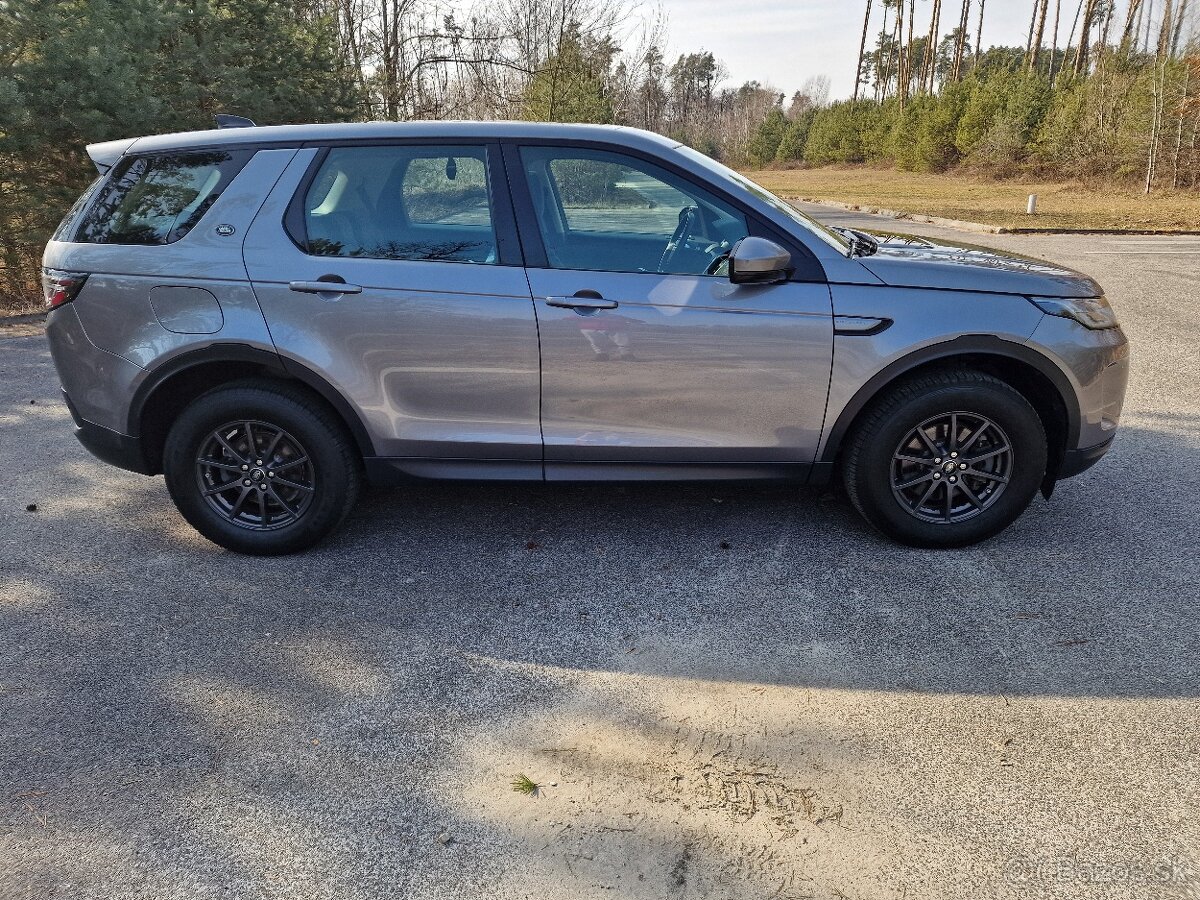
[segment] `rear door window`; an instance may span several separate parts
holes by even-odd
[[[183,238],[195,226],[253,154],[251,150],[203,151],[133,157],[117,165],[111,178],[100,188],[95,201],[84,215],[77,237],[81,242],[144,245],[164,245]]]
[[[304,248],[311,255],[404,260],[418,260],[494,264],[498,262],[491,203],[486,148],[478,146],[367,146],[331,148],[303,198]]]

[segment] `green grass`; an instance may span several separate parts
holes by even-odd
[[[511,784],[514,791],[528,796],[536,796],[540,789],[540,785],[522,773],[515,777]]]

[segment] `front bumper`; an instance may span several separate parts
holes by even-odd
[[[1029,340],[1029,345],[1055,361],[1069,378],[1075,397],[1064,396],[1072,422],[1064,455],[1054,478],[1067,478],[1085,471],[1103,456],[1112,444],[1120,420],[1130,372],[1130,357],[1128,340],[1120,328],[1090,330],[1068,318],[1046,315]]]
[[[1112,446],[1115,435],[1100,443],[1091,447],[1068,450],[1065,454],[1057,476],[1059,480],[1069,478],[1082,473],[1090,468],[1104,456]]]

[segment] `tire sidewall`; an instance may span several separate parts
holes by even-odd
[[[300,551],[317,542],[340,522],[345,513],[347,495],[353,491],[352,477],[336,438],[326,422],[292,398],[252,388],[234,388],[215,392],[199,398],[181,414],[169,432],[164,451],[164,473],[169,493],[184,518],[207,539],[227,548],[254,555],[270,555]],[[312,461],[315,483],[314,497],[298,521],[274,530],[258,531],[238,526],[221,516],[203,499],[194,464],[201,446],[213,431],[228,423],[246,419],[263,422],[284,429],[298,440]]]
[[[922,546],[961,546],[989,538],[1005,528],[1021,514],[1034,497],[1044,478],[1047,460],[1046,436],[1039,417],[1026,400],[1014,391],[998,384],[985,384],[946,386],[901,402],[884,414],[878,428],[866,441],[855,473],[857,493],[868,519],[887,534],[906,543]],[[993,421],[1004,431],[1013,449],[1012,474],[1003,494],[988,508],[967,520],[954,523],[934,523],[921,520],[904,510],[892,492],[891,477],[893,455],[903,438],[922,422],[952,412],[979,414]]]

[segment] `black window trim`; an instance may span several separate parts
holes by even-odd
[[[597,150],[623,155],[658,166],[698,189],[713,195],[745,216],[749,235],[767,238],[780,244],[792,253],[794,270],[789,282],[828,284],[824,268],[814,253],[799,239],[764,219],[739,198],[724,190],[720,186],[698,178],[691,172],[669,159],[617,143],[548,138],[508,138],[501,141],[518,229],[528,268],[563,270],[549,264],[520,155],[521,148],[561,148],[571,150]],[[627,274],[657,274],[636,272]]]
[[[465,260],[424,260],[386,259],[371,257],[326,257],[310,253],[304,210],[307,195],[331,150],[335,148],[432,146],[439,147],[478,147],[484,149],[487,168],[491,225],[497,248],[497,265],[523,267],[524,263],[512,201],[501,153],[500,143],[491,139],[470,139],[448,140],[444,137],[395,138],[306,141],[300,149],[314,149],[318,151],[306,170],[284,212],[283,228],[291,242],[305,255],[315,259],[376,259],[381,262],[436,262],[451,265],[482,266]]]
[[[69,231],[69,235],[60,239],[65,242],[112,246],[140,247],[170,246],[190,235],[208,214],[211,204],[186,234],[160,244],[123,244],[115,242],[97,242],[80,240],[82,230],[94,206],[114,180],[122,176],[137,160],[184,156],[221,151],[229,153],[234,160],[240,154],[245,154],[220,192],[222,195],[251,161],[259,148],[251,145],[236,145],[174,148],[124,154],[104,173],[97,178],[90,187],[91,195],[87,202],[76,214],[76,219]]]

